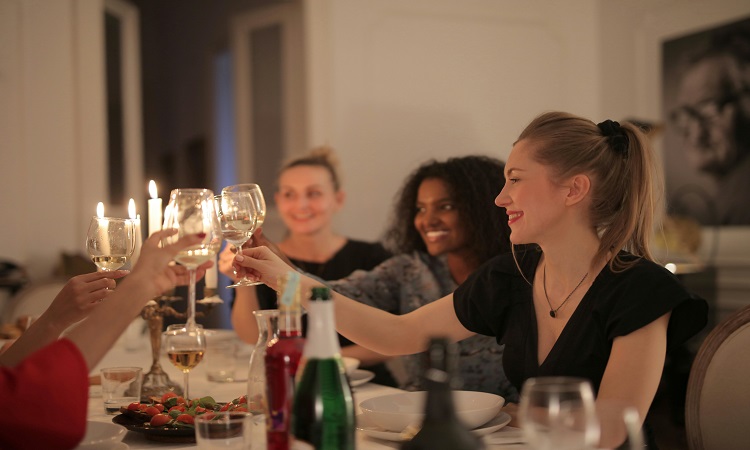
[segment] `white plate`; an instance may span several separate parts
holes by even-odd
[[[400,432],[396,432],[386,431],[369,423],[367,417],[361,413],[356,416],[356,429],[368,436],[389,441],[402,442],[406,440]],[[471,430],[475,435],[480,436],[487,435],[499,430],[511,422],[511,415],[501,411],[497,416],[485,424],[475,429]]]
[[[348,374],[351,388],[365,384],[370,381],[375,377],[374,373],[367,370],[357,369]]]
[[[77,448],[80,450],[109,449],[115,447],[123,438],[127,431],[124,427],[115,424],[110,422],[101,422],[89,420],[87,423],[85,436]]]

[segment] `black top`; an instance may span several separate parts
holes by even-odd
[[[608,265],[600,272],[574,312],[547,357],[540,365],[538,361],[537,340],[538,335],[531,285],[521,276],[511,253],[492,258],[467,279],[454,293],[454,307],[458,318],[468,330],[481,334],[495,336],[498,342],[505,345],[503,363],[508,379],[520,390],[524,381],[530,377],[547,376],[574,376],[588,379],[597,393],[616,337],[626,335],[650,323],[672,310],[667,332],[667,349],[675,347],[700,331],[707,322],[707,301],[689,293],[672,273],[653,262],[641,259],[633,267],[621,272],[612,272]],[[516,253],[519,265],[528,280],[533,280],[542,252],[533,249]],[[635,261],[634,256],[622,252],[626,260]]]
[[[355,270],[362,270],[369,271],[391,256],[380,243],[373,243],[348,239],[345,245],[325,263],[319,263],[290,259],[295,266],[307,273],[326,281],[338,280],[347,276]],[[264,285],[258,285],[256,291],[260,309],[277,309],[277,295],[275,291]],[[374,372],[376,376],[373,382],[393,386],[397,384],[383,363],[374,366],[362,367]],[[339,343],[343,347],[353,343],[339,334]],[[303,319],[303,329],[306,329],[306,315]]]

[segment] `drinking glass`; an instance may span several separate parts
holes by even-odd
[[[251,183],[247,183],[245,184],[238,184],[225,187],[222,189],[222,193],[227,192],[236,192],[245,191],[250,192],[257,210],[258,215],[256,228],[261,228],[262,226],[267,212],[266,205],[262,191],[259,185]]]
[[[522,389],[519,407],[519,418],[524,436],[531,447],[538,450],[577,450],[594,447],[599,441],[599,429],[596,415],[593,391],[589,382],[583,379],[568,377],[540,377],[527,380]]]
[[[258,325],[258,340],[254,347],[250,358],[247,389],[248,410],[254,416],[253,440],[261,450],[265,449],[267,445],[267,438],[265,425],[268,406],[266,388],[266,376],[265,357],[268,344],[276,342],[279,338],[278,322],[280,313],[278,309],[252,311]]]
[[[236,247],[238,252],[242,252],[242,245],[248,241],[251,237],[256,228],[258,217],[258,209],[256,208],[254,199],[250,191],[244,191],[230,192],[228,191],[214,197],[215,201],[216,209],[224,239]],[[250,286],[259,284],[244,277],[236,283],[227,286],[227,288],[233,288],[241,286]]]
[[[126,407],[131,403],[136,402],[140,402],[141,396],[143,376],[141,367],[109,367],[101,369],[101,384],[104,409],[106,414],[118,414],[122,406]]]
[[[170,325],[164,333],[165,341],[165,348],[170,362],[184,373],[184,398],[189,401],[189,372],[202,361],[206,347],[206,337],[203,329],[201,325],[194,324],[194,328],[189,328],[184,324],[177,324],[175,325]]]
[[[88,227],[86,242],[87,251],[100,272],[107,272],[116,270],[123,266],[133,254],[135,247],[135,228],[133,219],[125,219],[93,216]]]
[[[165,245],[172,244],[185,235],[205,233],[205,237],[199,244],[180,251],[175,258],[175,261],[185,266],[189,272],[188,303],[186,327],[190,329],[195,327],[195,301],[196,267],[209,260],[215,260],[221,244],[221,230],[218,217],[215,211],[214,196],[213,192],[207,189],[176,189],[171,192],[169,202],[165,210],[164,228],[178,228],[178,233],[164,239]]]

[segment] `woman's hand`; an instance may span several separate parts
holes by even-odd
[[[218,264],[218,270],[222,273],[228,277],[235,283],[240,279],[236,274],[233,266],[233,262],[235,257],[236,249],[232,246],[226,245],[223,251],[219,253]]]
[[[170,264],[178,253],[182,250],[200,243],[205,236],[204,234],[188,235],[181,237],[177,242],[159,248],[159,243],[167,237],[177,233],[178,229],[164,229],[153,234],[144,242],[139,259],[128,279],[137,279],[141,282],[146,283],[152,291],[152,298],[166,291],[172,289],[177,285],[189,283],[189,272],[184,266]],[[208,261],[196,268],[196,280],[205,275],[205,270],[213,265],[213,261]]]
[[[278,281],[287,272],[295,270],[293,267],[287,264],[277,255],[266,246],[243,249],[242,253],[235,256],[233,265],[239,277],[245,276],[254,281],[260,281],[277,291],[279,290]]]
[[[87,317],[92,310],[103,300],[112,293],[116,285],[115,279],[121,278],[130,272],[126,270],[118,270],[109,272],[95,272],[76,276],[71,278],[56,296],[44,314],[54,321],[62,330]]]
[[[287,256],[286,256],[274,242],[266,238],[262,231],[262,228],[258,228],[253,234],[253,237],[242,247],[245,248],[258,247],[265,246],[281,259],[283,262],[292,267],[294,266]]]

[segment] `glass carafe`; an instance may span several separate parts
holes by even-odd
[[[279,310],[273,309],[271,310],[259,310],[253,312],[258,324],[258,340],[252,352],[249,365],[248,384],[247,389],[248,409],[254,415],[265,414],[267,408],[266,395],[265,356],[268,345],[278,340],[278,324]]]

